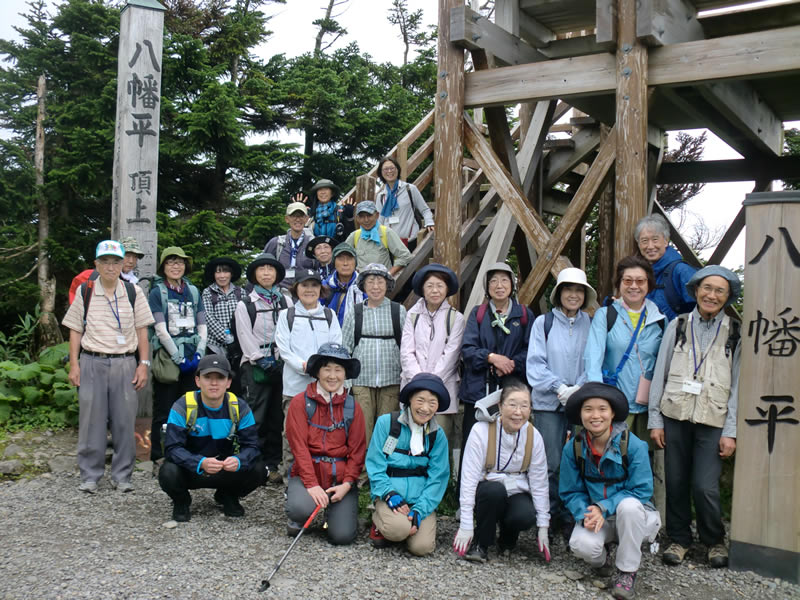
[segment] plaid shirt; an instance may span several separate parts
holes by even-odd
[[[400,384],[401,365],[399,348],[394,339],[378,339],[365,336],[394,336],[391,315],[391,301],[386,297],[378,308],[370,308],[365,299],[364,306],[361,338],[357,347],[354,347],[354,310],[347,310],[342,328],[342,343],[361,364],[361,370],[357,379],[353,381],[353,385],[369,387],[383,387]],[[406,309],[400,305],[400,322],[401,330],[406,317]]]
[[[206,313],[206,320],[208,328],[208,343],[225,348],[225,331],[230,329],[230,323],[239,300],[236,291],[242,289],[235,285],[231,284],[227,293],[223,292],[215,282],[202,291],[202,298]]]

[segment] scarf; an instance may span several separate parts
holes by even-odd
[[[345,283],[341,283],[338,278],[338,272],[334,271],[332,276],[324,282],[331,289],[333,293],[326,305],[332,308],[336,311],[340,326],[343,322],[347,302],[347,293],[351,286],[355,284],[358,276],[358,272],[354,271],[349,281]]]
[[[371,241],[380,246],[381,245],[380,232],[380,225],[376,222],[375,226],[371,230],[367,230],[361,227],[361,240]]]
[[[387,218],[391,216],[393,212],[397,209],[398,205],[397,191],[399,187],[399,178],[391,188],[387,183],[386,186],[387,193],[386,200],[381,210],[381,216]]]
[[[492,300],[489,303],[489,307],[492,312],[493,319],[491,323],[491,327],[499,327],[507,336],[511,333],[505,323],[510,314],[513,303],[509,298],[508,311],[504,314],[498,313]]]
[[[182,295],[184,291],[185,286],[185,282],[181,279],[180,285],[176,286],[170,284],[168,280],[164,278],[164,282],[168,290],[171,290],[180,295]]]
[[[331,201],[326,203],[319,202],[316,207],[314,223],[314,232],[316,236],[324,236],[335,237],[336,229],[336,217],[338,205],[335,202]]]
[[[326,265],[320,265],[318,270],[323,281],[329,278],[333,275],[334,271],[333,262]]]
[[[287,233],[287,237],[289,242],[290,250],[290,268],[295,268],[297,255],[302,244],[304,240],[304,234],[306,233],[302,232],[300,237],[296,240],[293,239],[290,233]]]
[[[411,455],[418,456],[424,453],[424,426],[415,423],[412,417],[410,406],[407,410],[407,414],[408,424],[411,432],[410,445],[409,451]]]

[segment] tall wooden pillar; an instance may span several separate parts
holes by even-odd
[[[647,78],[648,59],[647,48],[636,38],[636,0],[617,0],[616,103],[616,120],[618,137],[615,180],[615,261],[634,252],[633,233],[635,225],[646,214],[647,196]]]
[[[435,108],[434,161],[434,193],[436,201],[434,259],[459,273],[461,256],[459,243],[461,228],[461,170],[463,140],[462,136],[464,101],[464,50],[450,43],[450,10],[464,3],[459,0],[439,0],[438,65],[437,88]],[[453,299],[454,304],[458,305],[458,299]]]
[[[768,577],[779,577],[800,583],[800,421],[800,371],[797,367],[800,354],[800,309],[797,292],[800,288],[800,192],[764,192],[748,194],[744,202],[746,213],[745,292],[741,341],[741,365],[738,395],[736,454],[731,530],[730,567],[736,570],[752,570]]]

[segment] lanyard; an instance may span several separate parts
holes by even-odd
[[[520,438],[521,430],[518,431],[517,434],[514,447],[509,457],[504,466],[500,469],[500,458],[502,439],[502,429],[501,424],[498,418],[497,425],[499,431],[498,440],[497,463],[497,471],[503,471],[507,468],[511,461],[518,447],[519,440]]]
[[[695,379],[698,371],[710,352],[716,340],[720,330],[722,322],[722,319],[720,319],[715,335],[713,339],[706,350],[705,354],[702,355],[699,364],[697,361],[697,356],[695,344],[694,325],[693,314],[690,319],[692,342],[692,350],[694,367],[694,371],[693,375]]]
[[[118,305],[118,299],[115,290],[114,297],[116,308],[116,313],[111,303],[107,296],[105,297],[109,305],[111,311],[117,321],[120,332],[122,332],[120,315]]]

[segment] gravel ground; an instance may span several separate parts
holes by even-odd
[[[172,528],[164,527],[171,515],[171,503],[147,469],[134,472],[135,491],[126,495],[112,490],[105,478],[95,496],[76,491],[80,481],[74,468],[0,483],[0,598],[72,599],[85,598],[145,599],[166,598],[208,599],[237,598],[521,598],[574,599],[611,598],[606,592],[596,587],[587,567],[567,554],[563,541],[553,541],[553,561],[548,565],[536,550],[533,532],[522,534],[518,548],[510,557],[502,558],[491,552],[489,564],[473,565],[457,558],[449,548],[458,523],[446,516],[439,521],[436,553],[428,558],[414,558],[401,547],[375,551],[367,541],[365,528],[351,547],[330,546],[319,527],[305,534],[273,580],[269,592],[258,594],[259,582],[268,575],[291,541],[285,534],[282,487],[262,487],[242,501],[247,513],[243,520],[224,517],[208,489],[193,492],[192,521]],[[750,573],[707,569],[699,548],[682,567],[668,568],[646,553],[637,584],[637,598],[700,600],[740,598],[776,599],[800,598],[800,587]],[[74,459],[74,438],[67,438],[60,451],[64,463]]]

